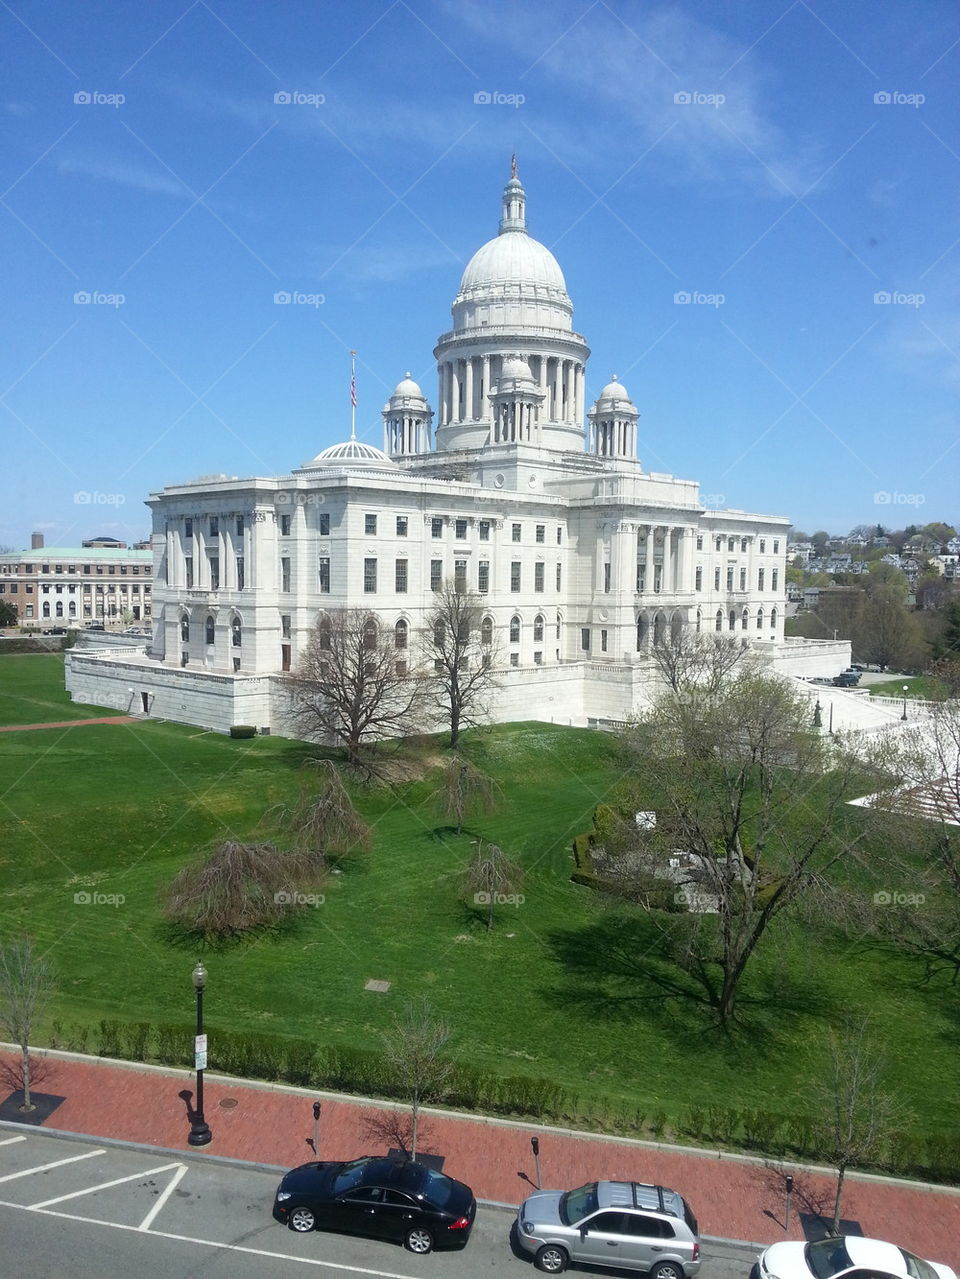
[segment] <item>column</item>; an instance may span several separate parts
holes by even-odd
[[[682,592],[688,590],[687,579],[687,552],[689,545],[689,530],[685,528],[679,528],[678,534],[675,591]]]
[[[490,359],[489,355],[483,355],[482,364],[479,411],[478,415],[482,420],[487,420],[490,409],[490,403],[488,398],[490,391]]]
[[[581,364],[576,365],[576,394],[575,421],[577,425],[581,425],[583,420],[584,406],[585,376],[584,366]]]
[[[461,381],[459,369],[459,360],[454,360],[451,364],[451,422],[458,422],[461,420],[460,406],[460,395]]]
[[[552,421],[559,421],[561,418],[561,361],[556,357],[553,362],[552,393],[552,400],[550,417]]]
[[[645,596],[652,593],[655,579],[654,568],[654,536],[655,530],[653,524],[648,524],[645,542],[646,565],[645,572]]]
[[[465,418],[470,421],[474,420],[476,415],[474,408],[474,378],[473,357],[468,357],[465,362]]]

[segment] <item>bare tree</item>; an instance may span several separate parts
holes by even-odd
[[[700,688],[709,692],[715,692],[738,664],[742,662],[748,650],[741,642],[726,636],[694,631],[685,626],[675,630],[669,629],[653,644],[652,653],[657,666],[665,681],[675,693],[685,688]]]
[[[397,650],[394,632],[385,633],[377,617],[361,609],[334,610],[320,618],[300,658],[296,671],[288,677],[291,707],[289,717],[295,730],[304,736],[342,745],[351,766],[362,767],[362,747],[370,741],[409,734],[419,728],[424,690],[422,678],[408,670],[405,650]]]
[[[444,768],[441,785],[433,795],[441,815],[456,820],[456,833],[461,835],[464,817],[470,814],[491,814],[495,809],[498,801],[502,796],[502,791],[495,780],[460,755],[450,759]]]
[[[24,1098],[22,1108],[24,1112],[36,1109],[31,1100],[31,1067],[29,1055],[29,1043],[37,1021],[41,1017],[54,989],[53,976],[44,958],[35,948],[31,940],[24,937],[0,946],[0,1024],[10,1040],[20,1047]]]
[[[778,915],[827,885],[840,864],[854,857],[869,825],[870,809],[862,810],[857,833],[841,818],[845,802],[863,789],[863,777],[877,776],[884,743],[854,756],[839,740],[827,742],[811,728],[809,706],[784,680],[747,669],[715,691],[666,692],[655,708],[622,733],[630,774],[623,794],[630,811],[656,811],[656,828],[630,831],[628,843],[611,862],[629,892],[631,880],[660,879],[694,908],[679,918],[658,908],[659,894],[639,894],[638,901],[653,922],[672,961],[698,984],[723,1025],[734,1017],[738,992],[749,963]],[[667,984],[665,992],[677,994],[676,984]]]
[[[841,1032],[830,1030],[823,1074],[814,1087],[812,1101],[821,1150],[837,1171],[837,1177],[831,1234],[839,1234],[845,1176],[849,1168],[878,1161],[890,1139],[909,1119],[893,1096],[883,1089],[884,1056],[872,1034],[868,1018],[858,1020],[851,1019]]]
[[[247,844],[236,841],[227,841],[217,846],[202,862],[186,866],[178,874],[165,893],[164,912],[167,918],[194,932],[215,936],[232,935],[274,923],[316,893],[317,882],[322,866],[317,856],[279,850],[270,844]]]
[[[472,900],[475,905],[487,907],[487,929],[493,928],[495,906],[512,897],[517,905],[522,901],[520,890],[523,884],[524,874],[523,868],[504,854],[500,848],[493,844],[484,845],[479,840],[476,853],[463,872],[462,881],[462,891],[465,897]]]
[[[463,729],[485,721],[490,696],[497,686],[493,671],[497,656],[494,646],[492,624],[488,633],[483,630],[483,598],[459,587],[457,582],[448,582],[425,619],[422,641],[427,678],[428,699],[437,718],[450,727],[449,746],[456,749]]]
[[[329,853],[344,853],[358,847],[369,847],[372,837],[370,827],[355,809],[332,760],[308,759],[302,767],[299,798],[291,805],[277,805],[266,813],[266,819],[288,832],[298,850],[309,855],[318,855],[323,859]]]
[[[428,1001],[422,1000],[417,1003],[409,1003],[394,1016],[390,1028],[384,1032],[384,1055],[410,1107],[410,1157],[416,1159],[421,1108],[425,1105],[442,1099],[446,1093],[454,1064],[444,1056],[451,1034],[449,1025],[435,1015]],[[399,1137],[403,1130],[398,1126],[392,1130]]]

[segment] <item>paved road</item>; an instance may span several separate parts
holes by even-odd
[[[106,1276],[135,1275],[139,1279],[208,1276],[212,1279],[278,1279],[299,1273],[341,1279],[475,1279],[492,1274],[529,1279],[536,1273],[528,1261],[513,1256],[508,1240],[513,1213],[481,1207],[467,1250],[418,1258],[390,1244],[323,1233],[297,1235],[274,1222],[270,1211],[278,1175],[252,1168],[236,1168],[208,1161],[66,1140],[38,1133],[16,1134],[0,1126],[0,1238],[3,1242],[2,1273],[28,1275],[33,1279],[102,1279]],[[745,1279],[755,1255],[747,1248],[704,1247],[703,1279]]]

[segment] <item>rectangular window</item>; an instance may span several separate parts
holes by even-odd
[[[721,569],[716,566],[714,576],[714,590],[719,592],[720,586]]]
[[[377,514],[366,513],[364,517],[364,531],[365,535],[376,535],[377,531]]]
[[[187,589],[192,589],[194,585],[193,564],[193,560],[192,556],[185,556],[185,567],[186,585]]]
[[[739,573],[739,587],[740,591],[745,591],[747,587],[746,577],[747,571],[745,567],[741,567]]]
[[[318,533],[322,536],[328,536],[330,532],[330,514],[326,512],[318,514]]]
[[[236,583],[238,591],[245,589],[245,562],[243,556],[236,556]]]
[[[611,562],[605,562],[603,567],[604,569],[604,592],[609,592],[611,589]]]
[[[758,568],[758,590],[763,592],[764,588],[764,584],[765,570],[762,568]]]
[[[465,539],[467,535],[467,520],[464,518],[459,518],[455,520],[455,538],[459,540]]]
[[[696,539],[696,548],[699,552],[703,550],[703,535],[698,535]]]
[[[396,516],[396,535],[399,537],[408,537],[408,517],[402,516]]]
[[[55,573],[63,573],[63,568],[62,564],[55,564]]]
[[[608,631],[605,629],[601,629],[601,651],[606,652],[608,647]]]
[[[733,552],[735,548],[735,539],[732,537],[728,537],[728,551]]]
[[[521,562],[515,561],[511,563],[510,588],[512,593],[518,593],[521,589]]]
[[[771,590],[775,592],[778,590],[778,569],[773,567],[771,574]]]
[[[478,592],[484,594],[489,592],[489,561],[478,561]]]
[[[510,665],[513,667],[519,667],[519,653],[510,653]]]
[[[185,538],[190,539],[193,537],[193,522],[192,518],[185,518]]]
[[[715,547],[716,551],[720,551],[722,548],[722,537],[718,535],[715,539]]]
[[[581,628],[581,644],[580,646],[582,651],[589,651],[590,647],[590,630],[587,628]]]
[[[330,593],[330,557],[318,557],[318,589],[319,593]]]
[[[209,557],[210,581],[210,590],[218,590],[220,585],[219,574],[219,557],[215,556]]]
[[[545,566],[543,562],[539,562],[534,565],[534,588],[535,592],[543,592],[545,580]]]
[[[109,575],[116,575],[116,569],[114,565],[110,565],[108,569]]]
[[[443,519],[440,517],[433,517],[431,520],[431,536],[436,539],[442,537],[443,531]]]
[[[729,592],[733,590],[734,582],[734,567],[728,565],[726,575],[726,590]]]
[[[219,521],[218,517],[210,517],[209,524],[209,535],[211,538],[219,536]]]
[[[363,585],[364,593],[375,593],[377,589],[377,558],[364,558]]]
[[[489,541],[490,535],[490,522],[487,520],[479,520],[479,541]]]
[[[761,538],[759,542],[759,549],[760,553],[765,553],[766,547],[766,540]]]
[[[281,615],[281,628],[282,638],[289,639],[291,636],[291,615]]]
[[[746,553],[747,549],[747,537],[742,537],[741,540],[741,549],[740,547],[742,553]]]
[[[521,524],[515,522],[512,526],[512,541],[518,544],[521,540]]]
[[[779,540],[775,539],[773,543],[773,554],[779,554]]]
[[[281,591],[285,592],[289,592],[291,587],[291,579],[290,570],[291,562],[289,557],[281,557]]]
[[[697,566],[695,572],[695,591],[702,591],[703,571],[702,566]]]
[[[235,530],[236,528],[236,536],[242,538],[244,534],[244,517],[239,515],[236,519]]]
[[[281,666],[282,672],[289,672],[291,669],[291,644],[281,644]]]
[[[291,515],[288,513],[282,513],[280,516],[280,532],[281,536],[289,536],[291,531]]]
[[[562,565],[557,562],[556,569],[556,590],[559,592],[562,588]]]
[[[404,558],[395,560],[395,589],[396,593],[406,593],[408,589],[408,560]]]
[[[541,544],[545,542],[545,525],[539,524],[535,526],[535,541]]]
[[[454,588],[457,593],[464,594],[467,590],[467,561],[463,559],[458,559],[454,561]]]
[[[443,561],[438,559],[431,560],[430,571],[430,587],[432,592],[439,592],[442,588]]]
[[[558,525],[556,532],[556,540],[558,545],[562,545],[562,527]]]
[[[543,657],[542,650],[535,650],[533,656],[535,665],[542,665]]]

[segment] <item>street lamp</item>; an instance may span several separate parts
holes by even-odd
[[[197,1081],[196,1105],[193,1112],[188,1142],[192,1146],[200,1146],[208,1144],[212,1139],[212,1133],[205,1121],[204,1114],[203,1085],[203,1075],[206,1062],[206,1042],[203,1030],[203,994],[208,973],[199,959],[192,973],[193,984],[196,990],[197,1008],[197,1028],[195,1046],[195,1066]]]
[[[907,719],[907,702],[908,684],[903,684],[903,709],[901,719],[906,722]]]

